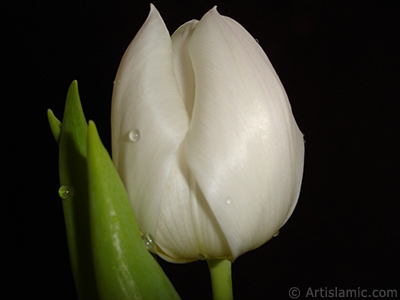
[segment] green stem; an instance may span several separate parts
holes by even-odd
[[[224,259],[214,259],[212,260],[207,260],[208,265],[210,272],[211,282],[212,286],[213,298],[215,300],[233,300],[232,280],[231,269],[231,261]]]

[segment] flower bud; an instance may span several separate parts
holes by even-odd
[[[303,171],[304,155],[303,136],[296,123],[285,91],[268,58],[254,38],[236,21],[220,15],[214,6],[200,21],[193,20],[183,24],[171,37],[157,10],[152,5],[150,14],[124,54],[115,81],[112,104],[112,150],[114,162],[125,185],[142,232],[154,237],[159,255],[170,262],[186,262],[208,258],[226,258],[233,260],[242,254],[263,244],[276,234],[293,212],[299,195]]]

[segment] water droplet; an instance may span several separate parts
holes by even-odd
[[[199,253],[198,255],[198,259],[201,260],[205,260],[208,258],[203,254]]]
[[[130,141],[135,143],[139,141],[141,137],[141,133],[140,130],[136,129],[129,132],[129,139]]]
[[[225,200],[225,203],[228,205],[230,205],[232,202],[231,198],[229,198]]]
[[[74,190],[72,186],[64,185],[60,187],[58,193],[59,191],[59,196],[63,199],[68,199],[73,196],[74,192]]]
[[[116,85],[118,85],[120,82],[120,80],[114,80],[113,84]]]
[[[280,232],[278,230],[273,236],[273,237],[277,237],[278,236]]]
[[[142,240],[147,250],[148,250],[155,253],[156,251],[156,245],[153,237],[149,234],[145,234],[142,236]]]

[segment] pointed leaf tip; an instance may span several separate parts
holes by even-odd
[[[91,143],[96,143],[101,142],[98,134],[97,127],[94,122],[95,121],[89,120],[88,125],[88,144]]]
[[[54,138],[56,141],[58,145],[61,132],[61,123],[55,116],[52,110],[48,108],[47,113],[48,121]]]
[[[83,300],[94,299],[98,299],[92,260],[87,258],[92,257],[92,248],[90,243],[89,228],[88,196],[87,171],[87,122],[85,118],[81,104],[76,80],[69,85],[64,110],[61,132],[59,140],[59,166],[60,184],[63,186],[69,186],[73,188],[75,194],[67,200],[69,201],[63,201],[63,207],[67,234],[71,265],[79,298]]]

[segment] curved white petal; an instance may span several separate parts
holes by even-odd
[[[146,21],[127,49],[121,62],[115,81],[113,93],[111,122],[112,126],[112,150],[114,162],[125,184],[140,227],[146,233],[155,234],[161,198],[176,152],[184,137],[188,128],[188,116],[175,77],[173,69],[173,56],[171,39],[167,29],[157,10],[151,4],[151,11]],[[130,133],[134,134],[136,129],[137,135],[131,137],[140,140],[133,142],[130,138]]]
[[[231,257],[230,250],[225,237],[201,190],[198,186],[187,165],[181,148],[174,163],[164,191],[163,198],[161,205],[156,238],[157,245],[160,249],[159,253],[165,260],[178,263],[194,261],[202,257]]]
[[[198,186],[187,165],[182,147],[176,156],[163,193],[156,237],[159,254],[166,260],[177,263],[197,260],[199,256],[216,257],[220,255],[229,256],[230,251],[225,238],[204,196]],[[175,73],[181,93],[184,97],[185,104],[189,117],[193,108],[195,87],[194,74],[188,48],[189,41],[198,23],[196,19],[181,26],[172,36],[174,59]]]
[[[207,201],[228,242],[234,258],[243,253],[259,246],[272,237],[284,223],[292,211],[298,197],[302,175],[304,150],[303,137],[296,124],[285,92],[269,60],[257,43],[243,27],[229,18],[221,17],[214,8],[201,19],[191,37],[189,51],[193,66],[195,82],[195,100],[188,135],[184,142],[184,151],[191,171]]]
[[[191,118],[194,102],[195,90],[195,86],[194,73],[188,47],[190,39],[199,21],[197,20],[191,20],[178,28],[173,34],[171,38],[172,42],[174,67],[174,71],[179,88],[183,97],[186,109],[188,113],[189,118]]]

